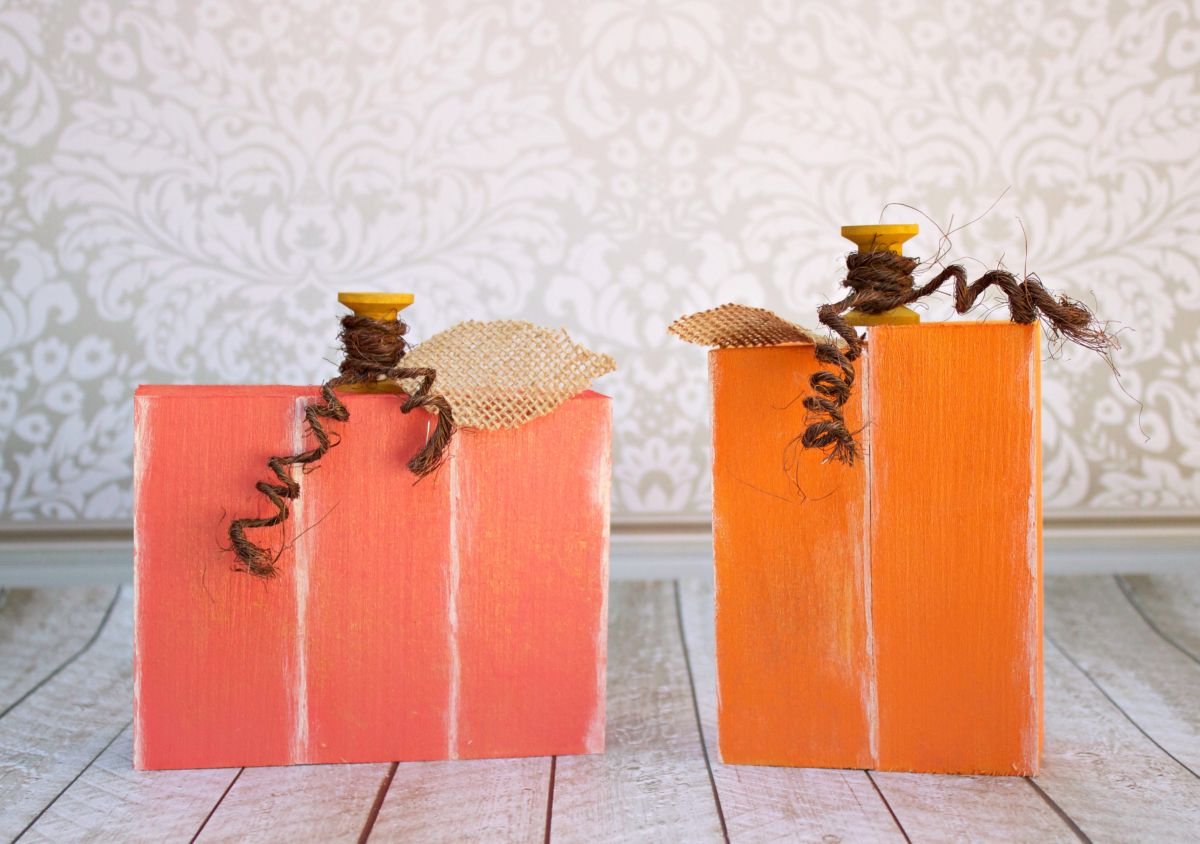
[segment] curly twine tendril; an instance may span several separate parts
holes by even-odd
[[[1011,321],[1024,325],[1040,320],[1052,342],[1062,337],[1106,356],[1119,347],[1115,337],[1109,334],[1086,306],[1065,296],[1054,297],[1032,273],[1022,281],[1006,270],[991,270],[969,285],[965,270],[959,265],[948,266],[920,288],[914,285],[913,274],[919,263],[916,259],[886,251],[850,253],[847,257],[847,275],[842,283],[852,292],[838,302],[820,306],[817,318],[845,342],[845,350],[832,340],[816,344],[816,359],[834,370],[819,370],[810,377],[811,394],[803,402],[813,419],[797,439],[803,447],[823,450],[827,459],[852,465],[860,451],[855,435],[846,426],[843,409],[850,396],[855,378],[854,363],[864,352],[862,338],[842,316],[850,308],[866,314],[880,314],[933,294],[948,280],[954,279],[954,308],[959,314],[969,311],[988,287],[997,286],[1007,299]]]
[[[336,387],[382,381],[417,380],[418,386],[406,399],[400,410],[406,414],[417,408],[429,410],[437,416],[437,425],[425,444],[408,462],[408,468],[420,478],[434,472],[441,463],[455,430],[452,409],[443,397],[430,394],[437,374],[431,368],[408,368],[400,365],[408,347],[404,337],[408,326],[399,319],[382,321],[355,315],[348,315],[342,318],[339,337],[345,352],[337,377],[321,386],[322,402],[308,405],[305,410],[306,426],[317,443],[313,448],[296,454],[271,457],[266,463],[279,482],[259,481],[255,488],[268,499],[277,512],[267,517],[234,519],[230,524],[228,534],[238,562],[235,568],[263,578],[275,577],[279,554],[248,540],[246,529],[273,527],[283,523],[291,516],[288,502],[300,496],[300,483],[291,473],[290,466],[301,465],[305,474],[337,443],[325,428],[324,420],[348,421],[349,412],[333,391]]]

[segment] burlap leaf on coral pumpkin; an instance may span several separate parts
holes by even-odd
[[[616,369],[614,360],[574,342],[564,330],[553,330],[522,321],[464,321],[412,348],[403,359],[406,367],[435,369],[437,374],[431,390],[449,401],[457,426],[484,429],[514,428],[547,413],[589,387],[594,380]],[[401,380],[400,385],[407,390],[415,389],[417,382]]]

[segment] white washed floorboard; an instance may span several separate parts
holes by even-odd
[[[549,794],[551,758],[530,758],[399,764],[370,835],[371,842],[541,842],[544,838]]]
[[[77,777],[110,743],[131,720],[132,676],[131,660],[132,590],[125,588],[94,644],[0,720],[0,839],[15,837]]]
[[[1179,842],[1195,840],[1200,826],[1200,781],[1151,742],[1055,647],[1048,643],[1045,648],[1047,717],[1045,751],[1041,773],[1034,779],[1092,840],[1118,842]]]
[[[20,610],[30,625],[8,624],[0,607],[0,656],[17,655],[11,665],[0,664],[0,688],[35,690],[0,720],[0,837],[13,838],[33,822],[23,840],[187,840],[209,815],[201,840],[274,841],[353,841],[361,834],[391,767],[387,764],[136,773],[130,763],[131,598],[127,588],[92,643],[111,591],[65,590],[22,596]],[[1095,841],[1185,841],[1200,831],[1200,780],[1156,746],[1155,740],[1184,760],[1193,759],[1200,665],[1185,651],[1200,642],[1200,575],[1126,579],[1125,586],[1143,618],[1112,578],[1050,581],[1047,628],[1056,643],[1046,648],[1047,744],[1039,786]],[[699,581],[680,584],[678,613],[671,583],[626,583],[612,589],[607,756],[558,758],[553,802],[552,837],[566,841],[720,841],[722,830],[704,758],[680,632],[682,615],[701,721],[712,753],[716,743],[711,587]],[[373,841],[540,841],[544,835],[549,793],[549,759],[399,765],[372,832]],[[899,830],[863,772],[723,766],[713,758],[713,772],[732,840],[895,840]],[[950,777],[881,773],[872,775],[912,840],[1064,841],[1074,834],[1048,803],[1022,779]]]
[[[1084,577],[1053,580],[1047,591],[1047,633],[1140,728],[1195,773],[1200,774],[1200,665],[1167,641],[1149,625],[1123,593],[1114,577]]]
[[[558,758],[551,828],[552,840],[568,842],[694,842],[723,841],[723,832],[702,750],[675,607],[674,587],[672,582],[613,583],[610,599],[606,754]]]
[[[1158,631],[1191,659],[1200,661],[1200,574],[1171,574],[1150,576],[1141,575],[1120,577],[1120,584],[1136,606]]]
[[[365,827],[371,810],[390,769],[390,764],[326,765],[245,768],[200,833],[199,842],[239,842],[356,841]]]
[[[127,727],[112,745],[47,810],[20,841],[25,842],[61,842],[87,839],[126,842],[183,841],[193,837],[236,775],[239,769],[214,769],[183,771],[137,772],[132,768],[132,727]]]
[[[80,650],[96,632],[117,591],[111,587],[69,587],[50,590],[8,589],[0,600],[0,713],[6,709]]]

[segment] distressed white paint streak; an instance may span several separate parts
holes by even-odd
[[[610,545],[611,467],[611,447],[600,448],[600,458],[594,466],[591,483],[596,495],[595,503],[602,526],[602,537],[599,584],[602,591],[602,599],[596,623],[595,647],[596,651],[596,692],[585,740],[585,750],[590,753],[603,753],[605,748],[605,724],[608,596]]]
[[[293,571],[296,625],[292,666],[293,722],[291,745],[291,760],[293,764],[307,762],[309,754],[309,713],[307,616],[309,591],[310,538],[305,511],[305,496],[302,488],[302,494],[291,504],[291,520],[293,540]],[[293,453],[299,453],[305,449],[305,414],[309,401],[308,397],[300,396],[295,399],[292,424],[293,442]],[[303,484],[303,465],[293,464],[290,468],[293,479]]]
[[[1040,560],[1038,554],[1040,526],[1037,515],[1037,501],[1041,477],[1039,461],[1040,432],[1040,396],[1039,392],[1040,366],[1040,332],[1034,328],[1035,341],[1031,342],[1027,367],[1029,412],[1032,426],[1029,445],[1029,490],[1027,518],[1027,563],[1029,574],[1028,588],[1029,592],[1026,633],[1027,662],[1029,667],[1029,697],[1030,711],[1022,741],[1024,759],[1036,764],[1038,751],[1039,717],[1038,679],[1040,671],[1038,656],[1041,634],[1038,628]]]
[[[872,585],[872,530],[876,520],[874,512],[874,467],[871,423],[877,416],[876,402],[870,383],[869,367],[864,358],[860,358],[860,385],[863,407],[868,415],[863,424],[865,494],[861,552],[860,556],[862,575],[865,628],[866,667],[865,696],[864,704],[867,718],[869,755],[873,767],[878,767],[879,761],[878,753],[879,735],[877,670],[873,616]]]
[[[460,489],[458,465],[458,450],[454,441],[451,446],[448,461],[449,487],[449,564],[447,606],[448,617],[449,689],[447,709],[447,759],[458,759],[459,700],[460,696],[461,670],[459,647],[459,628],[458,605],[460,582],[460,551],[459,528]]]
[[[135,639],[133,667],[133,764],[136,769],[144,768],[143,717],[140,694],[142,682],[141,651],[136,640],[138,631],[140,583],[143,562],[140,538],[142,523],[140,496],[145,469],[150,460],[153,446],[153,436],[151,424],[151,399],[144,397],[135,397],[135,441],[133,471],[133,499],[135,503],[135,526],[133,546],[134,587],[133,592],[133,617],[135,621]]]

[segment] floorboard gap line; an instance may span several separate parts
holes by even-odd
[[[1144,610],[1133,595],[1123,576],[1119,575],[1114,575],[1117,586],[1128,602],[1153,632],[1186,657],[1200,665],[1200,657],[1178,642],[1159,627],[1155,621]]]
[[[244,767],[238,769],[216,802],[207,814],[197,830],[190,840],[189,844],[194,844],[208,823],[242,774],[245,770]]]
[[[121,593],[123,587],[117,587],[115,593],[98,625],[96,630],[83,646],[54,669],[18,698],[0,712],[1,719],[48,683],[91,648],[98,639],[111,617]]]
[[[545,844],[549,844],[551,840],[551,836],[553,809],[553,802],[555,785],[557,756],[552,756],[551,760],[548,791],[548,797],[546,813],[544,840]]]
[[[22,838],[37,822],[62,796],[96,761],[124,732],[132,724],[132,720],[121,727],[117,732],[92,758],[30,821],[13,840],[14,844]]]
[[[901,834],[908,844],[912,844],[912,841],[900,820],[869,770],[864,769],[864,772],[871,783],[877,794],[884,804]]]
[[[1033,778],[1028,776],[1023,778],[1043,800],[1063,821],[1081,841],[1091,844],[1091,840],[1071,817],[1035,782]]]
[[[367,817],[362,830],[358,839],[358,844],[365,844],[372,831],[392,782],[398,769],[398,762],[392,762],[380,786]]]
[[[1104,698],[1144,736],[1167,756],[1195,777],[1200,779],[1200,775],[1169,751],[1152,736],[1117,703],[1091,674],[1085,669],[1053,638],[1047,634],[1046,639],[1102,694]]]
[[[673,583],[678,629],[688,675],[689,685],[700,743],[703,751],[707,771],[720,824],[724,839],[727,844],[730,840],[727,824],[714,775],[700,713],[696,688],[684,625],[680,584],[677,579]]]

